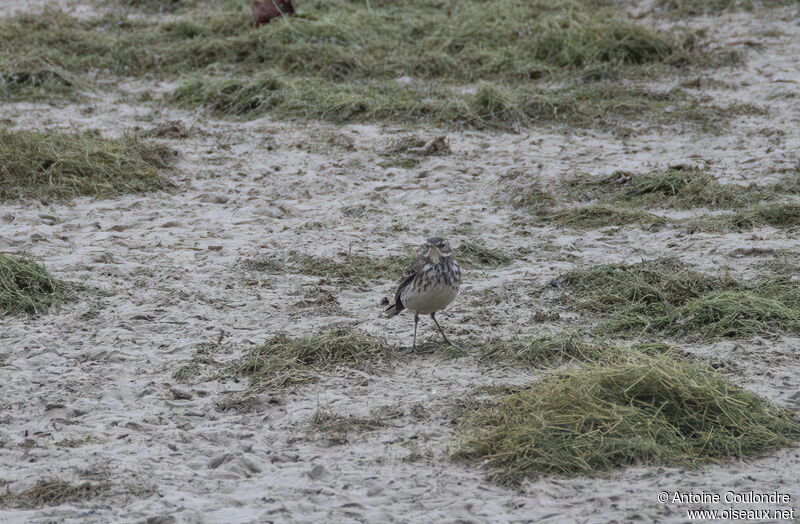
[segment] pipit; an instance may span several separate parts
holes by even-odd
[[[446,343],[452,345],[444,333],[434,314],[443,309],[455,299],[461,283],[461,274],[458,264],[451,255],[450,245],[445,239],[434,237],[427,240],[422,247],[422,251],[414,262],[404,273],[396,293],[394,303],[385,310],[388,317],[396,315],[405,309],[414,314],[414,330],[413,347],[416,347],[416,338],[419,315],[429,313]]]

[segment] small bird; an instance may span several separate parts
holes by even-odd
[[[407,309],[414,314],[414,332],[413,347],[416,348],[417,327],[420,314],[429,314],[433,320],[446,343],[452,346],[435,317],[436,312],[442,310],[454,300],[457,295],[461,282],[460,268],[451,254],[450,244],[444,239],[437,236],[426,240],[421,252],[414,262],[404,273],[395,296],[395,302],[385,310],[387,316],[392,317]]]

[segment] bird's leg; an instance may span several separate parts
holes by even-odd
[[[448,339],[444,333],[441,327],[435,317],[435,313],[431,313],[431,317],[435,323],[440,332],[443,337],[444,341],[449,345],[454,345]]]
[[[414,315],[414,328],[413,345],[414,350],[416,347],[416,339],[417,329],[419,318],[419,316],[416,312]]]

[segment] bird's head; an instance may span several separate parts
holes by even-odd
[[[435,260],[443,256],[447,256],[451,254],[451,248],[447,240],[440,237],[432,237],[426,241],[423,247],[423,253],[430,258]]]

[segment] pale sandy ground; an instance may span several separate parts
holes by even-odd
[[[746,66],[714,71],[711,76],[739,89],[699,89],[722,103],[749,102],[768,109],[767,114],[741,118],[720,136],[679,129],[651,129],[622,138],[596,131],[532,131],[511,135],[417,130],[429,136],[446,133],[454,153],[427,159],[416,169],[382,168],[379,151],[402,130],[372,126],[277,123],[264,119],[243,123],[217,121],[204,115],[135,106],[131,95],[60,107],[28,103],[2,106],[0,115],[21,128],[97,129],[109,136],[175,119],[193,128],[189,138],[167,141],[182,153],[176,192],[97,201],[81,198],[64,205],[35,202],[3,204],[0,215],[0,251],[35,253],[60,278],[89,286],[75,301],[36,318],[4,317],[0,334],[0,485],[17,492],[44,478],[109,480],[111,492],[86,504],[0,512],[3,522],[107,521],[196,522],[683,522],[687,506],[657,503],[659,491],[749,491],[789,493],[800,514],[800,449],[789,449],[764,458],[689,471],[660,468],[633,468],[594,479],[540,479],[518,494],[483,481],[482,471],[446,460],[456,446],[447,410],[477,385],[518,383],[537,378],[535,373],[480,367],[468,358],[445,362],[422,356],[379,375],[345,371],[262,402],[253,412],[217,411],[214,403],[245,384],[210,380],[191,385],[176,384],[171,374],[191,357],[200,343],[221,341],[218,361],[232,360],[276,332],[309,333],[335,322],[348,322],[401,346],[410,344],[411,318],[378,319],[380,298],[393,290],[389,280],[377,287],[340,289],[329,283],[320,284],[338,295],[341,311],[332,315],[299,304],[320,285],[317,277],[263,274],[241,268],[242,260],[296,251],[329,256],[348,251],[373,256],[402,252],[431,233],[445,233],[453,242],[478,237],[491,246],[532,248],[532,253],[500,270],[468,273],[461,296],[440,319],[458,341],[567,329],[586,322],[558,304],[558,292],[546,286],[552,278],[575,266],[673,256],[704,269],[752,276],[769,256],[736,256],[734,249],[752,247],[798,250],[797,233],[766,229],[744,233],[692,235],[669,229],[653,233],[633,228],[587,232],[529,227],[530,237],[511,225],[510,212],[493,200],[500,177],[515,169],[546,185],[577,172],[605,174],[617,169],[644,171],[677,163],[704,163],[728,181],[770,183],[797,164],[800,141],[800,28],[796,10],[696,20],[715,34],[718,42],[745,51]],[[784,406],[800,409],[800,361],[797,338],[776,337],[688,347],[738,364],[730,379]],[[335,446],[306,435],[307,421],[319,407],[360,416],[379,406],[399,407],[406,414],[385,429],[352,437],[348,444]],[[563,321],[547,325],[534,321],[536,310],[561,311]],[[63,448],[55,442],[92,436],[94,440],[76,448]],[[341,209],[364,204],[367,212],[357,218],[344,216]],[[429,413],[427,421],[411,416],[416,404]],[[119,90],[130,93],[138,87],[122,83]],[[422,337],[434,337],[425,321]]]

